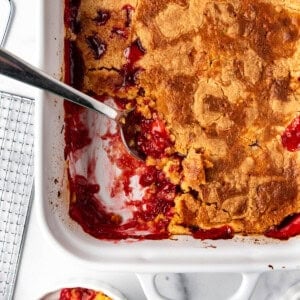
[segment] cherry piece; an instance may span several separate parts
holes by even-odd
[[[220,239],[232,239],[234,236],[234,230],[229,226],[226,225],[219,228],[214,228],[206,230],[202,229],[192,229],[192,236],[196,239],[206,240],[207,239],[215,240]]]
[[[141,175],[139,183],[144,187],[145,187],[149,186],[157,181],[158,177],[158,171],[154,166],[150,166],[147,168],[147,172],[145,172]]]
[[[143,57],[146,52],[139,38],[138,38],[125,50],[124,54],[127,61],[127,62],[119,72],[123,78],[123,82],[121,87],[118,88],[125,88],[136,85],[138,75],[143,69],[134,65]]]
[[[172,143],[170,140],[164,124],[161,120],[155,119],[143,119],[141,123],[141,130],[137,137],[137,148],[143,153],[147,156],[151,156],[155,158],[161,158],[165,153],[166,148],[170,147]]]
[[[140,184],[146,187],[152,185],[153,192],[149,193],[146,200],[141,203],[136,203],[138,210],[134,214],[135,218],[140,219],[147,222],[149,221],[153,221],[157,216],[161,214],[165,216],[171,216],[171,210],[174,205],[174,199],[176,195],[176,186],[169,181],[166,177],[164,173],[160,170],[155,169],[155,167],[148,167],[143,174],[140,179]],[[162,224],[162,228],[164,228],[164,224]]]
[[[138,37],[131,45],[131,46],[126,49],[124,54],[127,60],[127,65],[131,66],[131,67],[137,62],[145,55],[146,51],[144,47],[143,47],[140,39]]]
[[[293,152],[299,150],[300,150],[300,116],[298,116],[298,117],[294,119],[290,125],[288,126],[284,132],[281,137],[282,141],[282,145],[289,151]]]
[[[78,288],[80,287],[76,288],[66,288],[62,289],[60,295],[59,300],[93,300],[96,298],[97,294],[94,290],[83,288]]]
[[[126,126],[124,126],[123,131],[126,140],[133,142],[135,148],[139,153],[141,157],[151,156],[154,158],[160,158],[164,156],[166,149],[172,145],[169,135],[165,126],[164,122],[161,120],[154,114],[152,119],[147,119],[138,113],[136,112],[128,115],[126,122]]]
[[[98,25],[102,26],[105,25],[110,18],[111,16],[109,11],[105,10],[98,10],[97,12],[97,16],[93,19],[97,24]]]
[[[100,59],[105,53],[107,49],[107,45],[96,35],[93,35],[86,38],[86,40],[88,45],[93,52],[95,60],[96,59]]]
[[[278,225],[273,227],[266,231],[265,236],[273,238],[282,240],[286,240],[290,238],[299,234],[300,234],[300,214],[294,214],[287,217]]]

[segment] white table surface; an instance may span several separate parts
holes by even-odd
[[[142,300],[146,298],[134,273],[119,273],[117,269],[114,273],[105,273],[98,271],[86,269],[67,255],[52,247],[40,230],[36,216],[36,211],[34,203],[41,199],[34,199],[32,210],[21,263],[14,299],[30,300],[34,298],[36,290],[49,287],[58,282],[65,282],[72,278],[95,278],[115,286],[130,299]],[[191,300],[196,299],[227,299],[238,287],[241,279],[238,274],[186,274],[176,275],[173,279],[172,274],[160,274],[157,279],[157,286],[163,295],[176,300],[176,291],[183,288],[185,292],[185,299]],[[38,0],[14,0],[15,6],[15,13],[5,47],[12,52],[31,63],[36,64],[36,40],[35,36],[36,26],[35,18],[36,14],[35,7]],[[300,271],[290,272],[272,272],[262,275],[255,289],[252,294],[251,299],[279,299],[280,295],[286,291],[288,287],[300,281]],[[35,97],[35,90],[18,82],[0,76],[0,90],[30,97]]]

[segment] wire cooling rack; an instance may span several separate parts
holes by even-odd
[[[33,128],[34,100],[6,93],[0,91],[0,300],[5,299],[12,299],[24,237],[32,196],[31,197],[33,182],[33,145],[34,141]]]

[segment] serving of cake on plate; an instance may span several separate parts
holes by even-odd
[[[194,0],[128,0],[124,1],[92,0],[73,1],[66,0],[66,38],[67,82],[102,101],[108,97],[114,98],[117,105],[123,109],[134,108],[135,114],[129,121],[132,146],[146,159],[141,176],[140,183],[147,191],[147,202],[143,202],[152,213],[150,218],[138,213],[135,218],[140,218],[139,224],[160,222],[160,233],[165,232],[167,237],[172,235],[191,234],[196,238],[231,238],[234,233],[247,234],[264,234],[271,237],[286,239],[300,233],[299,157],[300,135],[300,2],[296,0],[226,0],[222,1]],[[88,131],[75,141],[68,137],[74,128],[82,128],[82,123],[77,122],[78,112],[72,103],[66,107],[66,161],[73,152],[89,146]],[[117,215],[109,214],[111,223],[118,228],[125,226]],[[76,203],[76,182],[71,178],[71,192]],[[131,163],[132,176],[136,167],[135,163]],[[76,214],[72,214],[75,220],[83,220]]]
[[[113,299],[109,297],[103,293],[99,291],[95,291],[90,289],[75,287],[77,288],[65,288],[60,291],[59,299],[57,300],[111,300]]]

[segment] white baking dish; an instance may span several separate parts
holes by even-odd
[[[189,237],[180,237],[175,240],[145,241],[131,242],[125,241],[115,242],[101,241],[93,238],[84,233],[79,226],[69,219],[67,212],[66,201],[57,198],[57,193],[62,190],[62,184],[64,177],[64,166],[63,153],[64,143],[62,131],[63,121],[63,110],[62,101],[48,94],[39,94],[37,102],[36,135],[36,199],[40,223],[44,230],[48,239],[90,267],[106,270],[114,270],[136,272],[256,272],[262,272],[270,269],[269,264],[275,269],[295,269],[300,267],[300,237],[293,238],[283,242],[262,237],[236,237],[231,240],[205,241],[195,240]],[[40,68],[60,79],[62,66],[64,29],[63,16],[63,0],[42,0],[40,10],[39,36],[40,46]],[[55,185],[56,178],[59,182]]]

